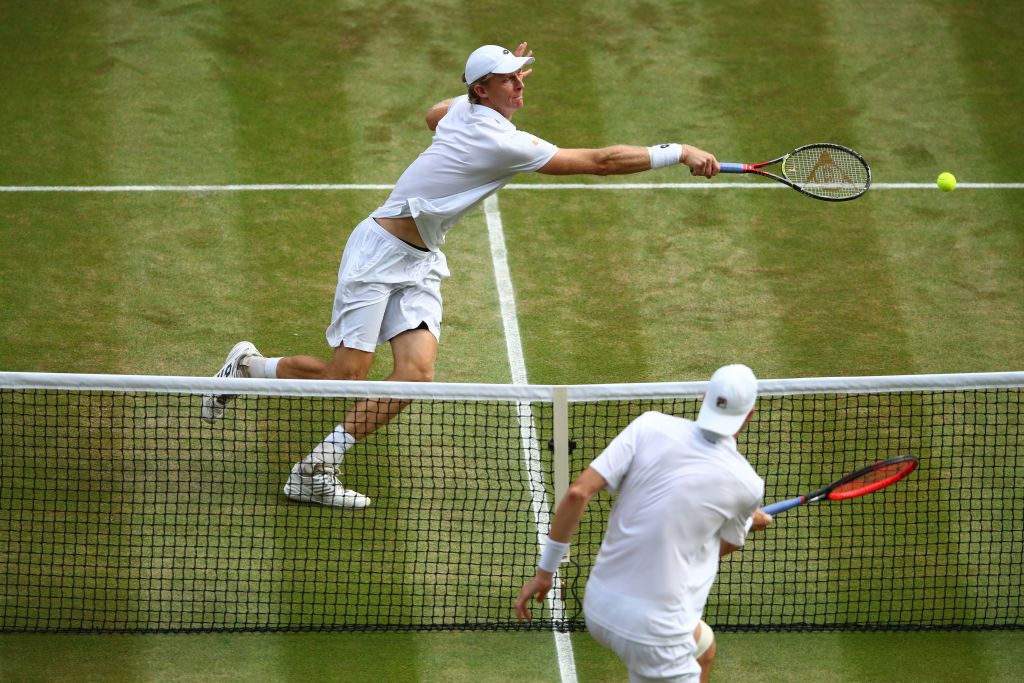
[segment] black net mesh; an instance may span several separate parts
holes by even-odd
[[[724,559],[704,619],[721,630],[884,629],[1022,629],[1022,545],[1024,538],[1019,522],[1024,512],[1024,461],[1019,403],[1020,388],[894,393],[825,394],[761,397],[755,419],[739,437],[739,448],[766,481],[766,503],[808,493],[864,465],[898,455],[917,455],[921,465],[910,477],[892,487],[855,500],[819,503],[781,513],[767,532],[751,535],[743,550]],[[695,419],[699,406],[698,400],[580,404],[573,406],[574,433],[582,446],[574,455],[574,471],[594,458],[615,433],[646,408]],[[603,534],[603,517],[591,509],[579,537],[579,561],[566,581],[582,586]],[[603,493],[598,502],[610,510],[611,498]]]
[[[252,395],[237,398],[221,421],[211,426],[198,418],[198,394],[132,391],[3,389],[0,397],[0,631],[141,631],[581,628],[585,579],[599,546],[611,500],[604,492],[591,505],[562,572],[565,618],[542,608],[529,626],[516,623],[510,606],[523,580],[533,574],[551,492],[551,404],[508,400],[416,400],[388,426],[351,450],[340,472],[346,486],[374,498],[366,510],[346,510],[289,501],[281,492],[290,468],[332,430],[353,399]],[[809,491],[867,462],[904,453],[921,458],[919,470],[896,486],[855,501],[818,504],[779,515],[773,528],[724,561],[705,616],[717,629],[816,629],[1021,628],[1023,500],[1019,388],[762,397],[755,422],[741,435],[740,448],[766,480],[768,501]],[[647,409],[694,418],[699,402],[689,398],[600,401],[570,404],[571,474],[577,474],[631,420]]]

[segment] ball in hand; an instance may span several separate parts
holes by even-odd
[[[938,177],[936,182],[939,189],[945,192],[950,192],[954,190],[957,182],[955,177],[952,173],[946,172],[942,172]]]

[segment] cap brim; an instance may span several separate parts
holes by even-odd
[[[521,69],[525,66],[535,61],[533,57],[518,57],[511,55],[497,63],[490,73],[503,74],[513,73]]]

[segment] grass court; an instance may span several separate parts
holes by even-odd
[[[976,372],[1024,369],[1024,198],[1019,160],[1024,7],[1020,3],[862,2],[543,2],[531,7],[488,2],[191,2],[184,0],[90,3],[0,3],[0,303],[0,370],[208,376],[236,340],[251,339],[267,354],[328,354],[324,338],[340,253],[349,231],[388,196],[387,187],[431,139],[421,117],[432,103],[458,94],[465,57],[479,44],[528,41],[537,58],[516,125],[565,148],[684,141],[712,152],[722,161],[761,161],[814,140],[848,144],[871,161],[877,186],[856,202],[827,205],[781,187],[735,188],[736,177],[692,181],[681,167],[618,178],[521,177],[498,195],[529,381],[569,384],[702,380],[724,362],[747,362],[761,378]],[[77,635],[0,635],[0,677],[15,680],[128,680],[559,681],[551,633],[352,633]],[[1006,680],[1016,676],[1024,650],[1020,631],[991,632],[803,633],[720,634],[716,680]],[[440,382],[509,383],[510,373],[484,211],[476,210],[451,232],[445,250],[454,276],[445,283],[445,319],[436,375]],[[572,635],[578,681],[623,681],[622,664],[583,633]],[[682,189],[537,189],[523,186],[571,183],[689,183]],[[332,184],[345,190],[174,189],[169,186]],[[932,182],[941,171],[952,171],[963,186],[951,194],[906,185]],[[66,191],[74,187],[155,186],[153,191]],[[373,377],[385,375],[391,359],[383,349]]]

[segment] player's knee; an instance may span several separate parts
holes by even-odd
[[[331,368],[325,371],[323,379],[328,380],[337,380],[360,381],[365,380],[368,375],[368,371],[361,368],[343,367],[338,368]]]
[[[322,376],[318,379],[331,380],[340,380],[357,381],[366,380],[375,354],[343,346],[335,350],[335,354],[322,370]]]
[[[417,382],[432,382],[434,379],[434,368],[432,364],[407,363],[396,367],[394,373],[390,379],[398,381]]]
[[[714,658],[717,650],[713,630],[707,623],[701,620],[695,633],[697,648],[695,656],[703,669],[710,665]]]

